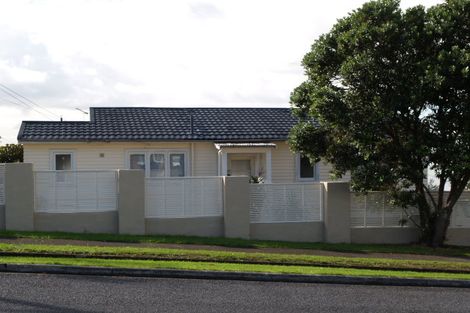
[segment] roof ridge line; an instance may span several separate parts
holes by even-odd
[[[253,109],[283,109],[283,110],[287,109],[291,109],[291,107],[193,107],[189,106],[183,107],[185,106],[171,107],[167,107],[139,106],[123,106],[121,107],[90,107],[90,109],[220,109]]]
[[[90,121],[50,121],[32,120],[24,120],[21,122],[26,123],[63,123],[61,124],[66,123],[90,123]]]

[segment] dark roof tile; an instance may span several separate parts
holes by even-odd
[[[297,122],[297,118],[293,117],[289,108],[172,108],[136,107],[110,107],[106,108],[90,108],[91,122],[62,122],[24,121],[17,139],[22,142],[34,141],[40,142],[45,141],[136,141],[183,140],[245,141],[276,140],[286,140],[291,127]]]

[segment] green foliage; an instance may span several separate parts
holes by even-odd
[[[7,144],[4,146],[0,146],[0,163],[8,163],[23,162],[23,146],[20,144]]]
[[[451,0],[427,9],[419,5],[402,12],[397,0],[371,1],[337,22],[329,33],[322,35],[302,60],[308,79],[291,93],[291,104],[301,121],[291,132],[290,143],[293,150],[300,152],[314,160],[323,159],[334,164],[334,174],[340,176],[351,170],[352,186],[356,191],[383,190],[389,192],[396,203],[405,207],[418,206],[423,240],[434,245],[441,245],[444,241],[452,210],[470,178],[470,0]],[[437,196],[423,183],[427,167],[435,170],[439,181]],[[445,182],[450,182],[451,190],[447,196],[443,193]],[[312,117],[319,125],[312,125]]]
[[[254,184],[260,184],[264,183],[264,177],[260,176],[250,176],[249,183]]]

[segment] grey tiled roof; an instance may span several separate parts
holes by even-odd
[[[90,122],[68,122],[24,121],[18,136],[19,142],[66,142],[89,141],[163,141],[196,140],[227,141],[233,142],[242,141],[257,142],[269,140],[286,140],[292,126],[297,122],[297,118],[293,117],[289,108],[166,108],[144,107],[107,107],[107,108],[90,108]]]

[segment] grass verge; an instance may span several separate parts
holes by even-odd
[[[216,237],[177,236],[151,235],[132,235],[102,234],[51,232],[42,232],[4,231],[0,233],[0,238],[9,238],[52,239],[59,239],[89,241],[133,243],[174,244],[184,244],[207,245],[244,248],[276,248],[307,249],[356,253],[388,253],[411,254],[463,257],[470,257],[470,247],[458,247],[452,246],[437,248],[432,248],[420,245],[389,245],[367,244],[342,244],[287,242],[279,241],[248,240],[240,239]]]
[[[466,280],[470,279],[470,274],[444,273],[436,273],[405,271],[372,270],[362,269],[338,268],[298,266],[265,265],[204,262],[170,261],[132,260],[122,260],[70,258],[45,258],[23,257],[0,257],[0,263],[21,264],[36,264],[57,265],[80,266],[90,266],[124,268],[151,269],[166,269],[218,271],[267,273],[286,274],[317,275],[363,276],[372,277],[416,278],[435,279],[451,279]]]
[[[309,266],[334,267],[361,269],[375,269],[400,271],[405,270],[435,272],[460,273],[470,273],[470,262],[460,262],[417,260],[409,260],[378,258],[369,258],[326,256],[285,254],[224,251],[177,249],[138,247],[113,247],[91,246],[15,244],[0,244],[0,256],[57,257],[63,258],[124,259],[131,261],[160,260],[227,263],[270,265]]]

